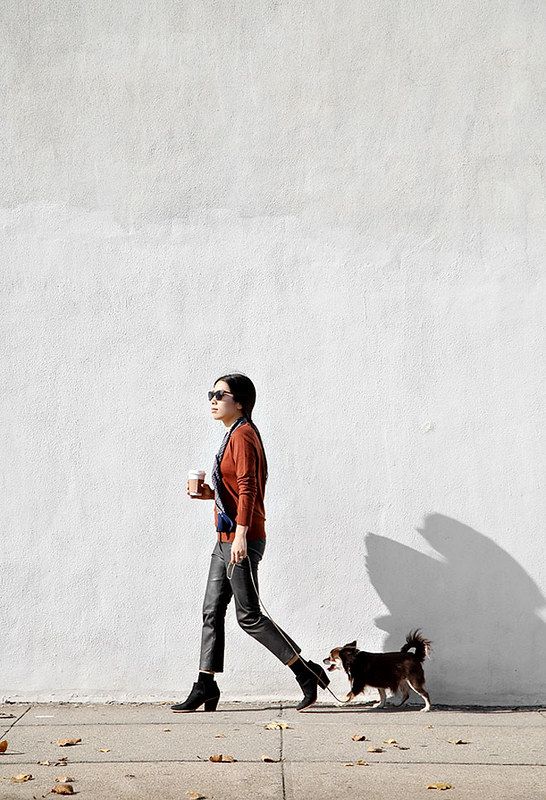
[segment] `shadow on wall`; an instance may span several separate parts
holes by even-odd
[[[469,527],[446,516],[434,514],[425,517],[424,528],[416,528],[437,553],[437,557],[423,554],[397,542],[371,533],[367,537],[367,568],[370,580],[391,614],[375,619],[377,626],[388,633],[384,651],[399,650],[411,628],[419,627],[432,642],[431,658],[425,660],[424,667],[432,702],[482,705],[539,704],[545,701],[546,626],[538,615],[545,602],[537,586],[517,562],[490,539]],[[410,703],[420,700],[413,693]]]

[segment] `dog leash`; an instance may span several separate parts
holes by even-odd
[[[340,703],[345,704],[345,702],[336,696],[329,686],[323,687],[316,673],[309,667],[305,661],[294,648],[283,632],[272,618],[261,599],[253,577],[252,569],[249,562],[249,568],[250,576],[260,604],[268,617],[278,631],[283,637],[299,660],[304,664],[305,668],[317,678],[321,687],[327,689],[334,698]],[[229,580],[231,580],[236,563],[230,562],[227,566],[227,576]],[[244,557],[248,559],[248,555]],[[232,568],[230,575],[230,567]]]

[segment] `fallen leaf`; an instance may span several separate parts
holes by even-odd
[[[81,742],[81,738],[71,738],[67,739],[63,739],[57,740],[57,744],[62,747],[65,746],[70,746],[75,745]]]
[[[41,765],[45,765],[49,766],[53,764],[54,763],[48,760],[43,760],[45,761],[38,761],[37,764]]]
[[[270,756],[266,755],[262,755],[261,758],[264,762],[276,762],[277,760]]]
[[[367,750],[368,752],[373,753],[379,753],[383,752],[383,749],[379,747],[368,747]]]
[[[470,742],[466,741],[465,741],[461,739],[454,739],[452,740],[448,740],[448,742],[456,745],[467,744]]]
[[[363,734],[355,734],[352,736],[352,740],[355,741],[364,741],[366,740],[366,736]]]
[[[6,718],[4,719],[13,718],[16,716],[13,714],[8,714],[0,713],[0,718]]]
[[[392,739],[384,740],[384,743],[389,744],[397,744],[397,740],[390,738]]]
[[[225,734],[221,733],[222,734],[218,734],[213,738],[226,738]]]
[[[110,748],[99,748],[98,751],[101,752],[110,752]]]
[[[166,728],[162,730],[164,730],[164,732],[170,732],[171,730],[170,728]]]
[[[8,742],[7,740],[4,740],[0,741],[0,753],[1,753],[5,752],[8,746]]]
[[[400,750],[409,750],[410,748],[406,746],[403,746],[396,744],[395,747]]]
[[[282,721],[272,721],[264,725],[265,729],[273,730],[278,729],[287,729],[291,727],[286,722]]]
[[[350,767],[354,766],[353,762],[347,762],[349,763],[345,763],[344,766],[349,767]]]
[[[66,767],[67,765],[67,761],[68,761],[67,757],[62,757],[57,761],[56,761],[54,765],[57,766],[61,766]]]
[[[355,761],[356,766],[357,765],[364,766],[368,766],[368,762],[362,759],[359,759]]]
[[[199,792],[191,790],[187,790],[189,791],[186,791],[186,795],[188,796],[189,800],[206,800],[206,796],[203,795]]]
[[[61,777],[56,777],[55,780],[60,783],[67,783],[74,782],[74,778],[72,777],[67,776],[63,776]]]
[[[237,760],[231,755],[220,754],[215,754],[208,757],[211,762],[233,762]]]
[[[16,783],[21,783],[29,781],[34,779],[32,775],[24,773],[21,773],[11,777],[11,782]]]
[[[437,783],[433,784],[429,784],[426,789],[432,789],[445,790],[453,788],[451,784],[445,783]]]
[[[73,786],[69,783],[58,783],[51,789],[51,793],[55,793],[60,795],[64,795],[73,794],[74,792]]]

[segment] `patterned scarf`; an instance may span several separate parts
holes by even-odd
[[[226,513],[222,496],[223,488],[223,484],[220,465],[225,449],[233,431],[242,424],[247,422],[246,416],[241,416],[233,424],[226,433],[223,439],[219,450],[216,455],[212,473],[212,483],[215,493],[215,503],[218,509],[218,515],[217,532],[233,532],[236,528],[236,524]]]

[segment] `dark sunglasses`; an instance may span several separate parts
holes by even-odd
[[[223,390],[219,390],[217,391],[208,391],[207,396],[208,394],[208,400],[211,401],[215,396],[216,400],[222,400],[224,394],[228,394],[232,396],[233,396],[233,393]]]

